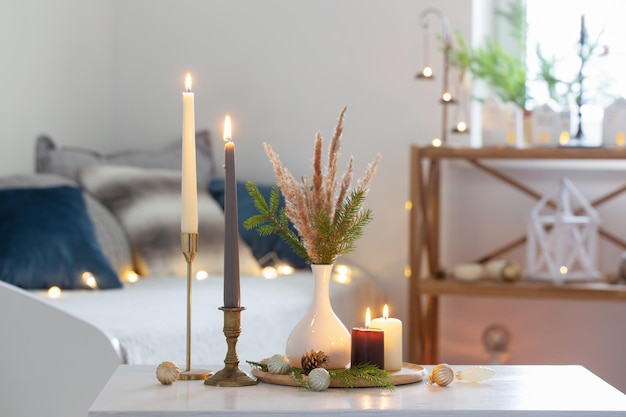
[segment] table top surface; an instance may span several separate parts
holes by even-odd
[[[474,383],[456,380],[446,388],[421,382],[396,387],[393,391],[378,388],[330,389],[320,392],[303,391],[295,387],[267,384],[260,381],[258,385],[245,387],[219,387],[207,386],[201,381],[178,381],[168,386],[161,385],[156,378],[156,366],[138,365],[122,365],[115,372],[89,410],[88,417],[113,416],[152,416],[156,417],[201,416],[306,416],[357,415],[371,414],[378,416],[455,416],[626,416],[626,395],[604,381],[582,366],[572,365],[492,366],[496,376],[486,381]],[[470,366],[451,366],[457,372]],[[433,367],[425,366],[429,372]]]

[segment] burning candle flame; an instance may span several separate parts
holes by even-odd
[[[369,306],[366,310],[365,323],[365,327],[368,328],[369,328],[371,320],[371,312]]]
[[[231,141],[232,137],[231,119],[229,115],[225,116],[224,129],[223,137],[224,141]]]
[[[387,304],[385,304],[383,308],[383,317],[385,320],[388,319],[389,315],[389,308]]]
[[[188,73],[186,76],[185,84],[185,88],[187,92],[191,92],[191,75]]]

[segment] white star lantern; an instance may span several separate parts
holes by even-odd
[[[600,220],[597,212],[568,178],[563,178],[555,188],[544,196],[531,212],[528,224],[527,237],[527,257],[526,278],[531,279],[546,279],[554,281],[558,284],[571,280],[584,281],[596,280],[601,278],[601,274],[597,268],[597,245],[599,224]]]

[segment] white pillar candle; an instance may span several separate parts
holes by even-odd
[[[197,187],[196,168],[195,141],[195,124],[194,95],[191,91],[191,75],[187,74],[185,85],[185,90],[182,95],[183,105],[182,143],[181,196],[182,200],[181,223],[181,233],[198,233]]]
[[[392,371],[397,371],[402,369],[403,358],[402,349],[402,322],[396,318],[389,318],[389,307],[385,304],[383,311],[383,317],[373,319],[370,324],[370,328],[378,328],[384,330],[384,358],[385,370]]]

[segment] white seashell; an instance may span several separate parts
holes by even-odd
[[[291,368],[289,360],[286,356],[279,354],[275,354],[267,360],[267,364],[268,372],[272,374],[286,374],[289,370]]]
[[[318,391],[322,391],[328,388],[330,384],[330,374],[326,369],[322,368],[316,368],[311,370],[308,376],[308,385],[311,390]]]
[[[457,279],[465,281],[475,281],[480,279],[484,277],[484,269],[482,265],[478,263],[468,263],[464,264],[460,264],[454,267],[453,274]]]
[[[448,364],[443,363],[435,366],[432,371],[431,375],[428,376],[428,382],[431,384],[435,383],[441,386],[447,386],[453,381],[454,377],[454,372]]]
[[[470,382],[480,382],[489,379],[495,375],[495,371],[490,368],[482,366],[477,366],[460,371],[456,372],[456,378],[460,380],[464,380]]]
[[[166,361],[158,365],[156,372],[157,379],[163,384],[166,385],[172,384],[174,381],[178,380],[180,373],[179,367],[173,362]]]

